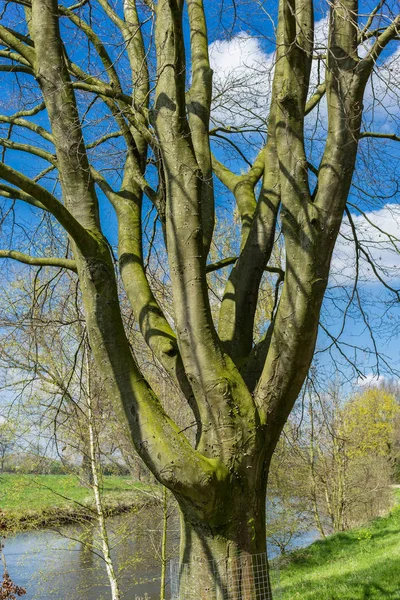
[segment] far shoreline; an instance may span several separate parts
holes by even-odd
[[[81,523],[87,523],[93,521],[97,518],[94,501],[91,494],[90,488],[80,485],[78,478],[73,475],[25,475],[2,473],[0,477],[0,511],[2,515],[2,521],[0,535],[7,537],[28,531]],[[150,491],[153,486],[134,481],[128,477],[116,476],[105,477],[105,490],[103,496],[103,505],[107,517],[116,516],[142,509],[147,505],[151,506],[160,501],[155,491]],[[70,491],[71,497],[67,496]]]

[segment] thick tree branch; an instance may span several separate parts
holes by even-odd
[[[272,448],[299,392],[313,355],[317,333],[317,322],[327,282],[333,248],[338,233],[354,169],[361,121],[362,99],[366,81],[365,73],[359,68],[357,28],[357,0],[339,0],[331,4],[329,43],[328,48],[326,87],[328,110],[328,134],[323,158],[318,171],[318,189],[313,203],[311,201],[306,178],[296,171],[296,165],[290,166],[290,153],[295,157],[296,140],[291,137],[291,149],[287,147],[289,162],[285,164],[284,155],[280,150],[280,157],[287,188],[283,192],[282,227],[286,245],[286,276],[275,319],[273,332],[265,366],[256,391],[257,400],[266,407]],[[288,201],[284,196],[291,187],[297,202]],[[294,103],[290,102],[281,109],[290,115]],[[295,133],[299,120],[295,119],[289,125]],[[302,139],[302,132],[298,131],[297,140]],[[308,166],[298,159],[302,169]]]
[[[31,256],[27,254],[17,251],[11,250],[0,250],[0,258],[6,258],[15,260],[22,263],[34,266],[51,266],[70,270],[77,273],[77,269],[75,261],[70,259],[54,257],[39,257]]]
[[[189,114],[189,121],[196,159],[202,173],[202,222],[204,241],[204,252],[207,256],[211,242],[214,226],[214,197],[211,158],[209,138],[209,127],[212,93],[212,71],[210,65],[208,49],[208,39],[203,0],[188,0],[187,4],[189,18],[192,66],[192,83],[188,95],[187,109]]]
[[[0,123],[7,123],[28,129],[39,135],[44,139],[49,142],[53,143],[53,138],[51,134],[47,130],[41,126],[35,123],[22,118],[21,117],[0,115]]]
[[[242,177],[237,175],[227,167],[217,160],[215,156],[212,153],[212,166],[215,174],[218,178],[229,190],[233,192],[235,187]],[[309,99],[306,104],[304,114],[307,115],[317,106],[326,93],[326,82],[322,82],[318,87],[314,94]],[[213,135],[220,130],[229,133],[240,133],[244,130],[232,128],[228,129],[224,128],[218,128],[210,131],[210,135]],[[257,162],[261,158],[259,154],[256,160]]]
[[[184,370],[175,334],[165,316],[151,289],[143,262],[142,231],[142,194],[140,189],[132,179],[128,165],[125,169],[125,175],[121,189],[118,193],[112,192],[109,188],[106,192],[115,209],[118,221],[119,266],[125,289],[130,303],[144,339],[151,350],[179,389],[183,392],[193,410],[198,426],[198,435],[201,430],[199,418],[191,389]]]
[[[33,67],[35,66],[36,57],[35,50],[31,47],[32,41],[18,33],[0,24],[0,43],[1,43],[13,49],[20,55]],[[30,41],[30,46],[25,42]]]
[[[243,413],[254,414],[254,403],[239,374],[228,357],[224,355],[214,328],[209,302],[206,278],[206,258],[204,251],[201,208],[202,198],[202,174],[195,156],[186,114],[185,85],[185,57],[183,45],[182,16],[183,2],[173,3],[168,0],[159,0],[157,7],[156,45],[158,50],[157,61],[157,72],[158,76],[155,102],[156,128],[162,154],[167,192],[166,221],[167,243],[174,300],[178,341],[184,366],[194,393],[202,422],[206,425],[203,429],[199,447],[209,455],[214,453],[214,440],[219,439],[220,456],[225,459],[232,455],[233,450],[229,423],[236,421],[245,439],[248,435],[248,424],[241,416],[230,413],[228,406],[237,396],[243,408]],[[224,388],[224,405],[218,402],[214,405],[212,399],[219,397]]]
[[[96,232],[99,228],[98,203],[90,173],[76,102],[65,60],[59,29],[57,3],[50,0],[35,0],[32,4],[32,15],[29,25],[37,56],[36,77],[41,88],[46,105],[56,149],[58,171],[65,205],[74,217],[84,228]]]
[[[220,260],[215,263],[209,264],[206,266],[206,270],[207,274],[209,274],[218,270],[219,270],[236,263],[238,259],[237,255],[234,257],[228,257]]]
[[[54,165],[57,165],[56,157],[50,153],[46,151],[31,144],[24,144],[16,142],[6,138],[0,138],[0,146],[9,149],[23,152],[31,154],[49,162]],[[1,123],[1,117],[0,120]]]
[[[400,136],[394,134],[386,133],[374,132],[368,131],[364,131],[360,133],[359,138],[361,139],[365,138],[369,138],[388,139],[394,141],[400,141]]]
[[[309,99],[306,104],[304,112],[304,115],[308,115],[319,103],[324,96],[326,92],[326,82],[322,82],[324,83],[320,84],[315,92]]]
[[[234,190],[237,203],[242,220],[241,243],[241,251],[237,262],[233,267],[226,285],[219,315],[219,334],[231,356],[239,366],[248,356],[252,349],[254,322],[258,299],[259,288],[263,273],[270,258],[274,242],[277,215],[280,202],[280,190],[276,150],[275,129],[275,107],[270,112],[268,127],[268,137],[266,147],[258,156],[252,168]],[[258,202],[256,202],[253,188],[262,174],[263,181]]]
[[[84,146],[75,100],[65,62],[57,16],[57,0],[33,0],[31,28],[40,65],[37,74],[44,95],[55,142],[61,183],[66,204],[78,221],[91,232],[92,244],[74,250],[81,287],[90,343],[107,383],[110,395],[118,401],[117,407],[121,416],[127,423],[139,454],[162,482],[172,488],[178,485],[180,493],[193,499],[194,489],[199,493],[205,476],[212,479],[217,465],[197,453],[163,410],[159,401],[141,374],[131,352],[118,307],[119,303],[113,264],[108,245],[100,233],[97,203]],[[183,468],[188,462],[193,466],[189,472]],[[163,451],[168,445],[168,453]]]
[[[20,200],[25,202],[33,206],[42,210],[48,210],[42,203],[38,201],[32,196],[26,193],[19,189],[0,183],[0,195],[6,198],[14,200]]]
[[[208,264],[206,268],[207,275],[208,274],[224,268],[233,264],[237,261],[239,257],[236,256],[232,257],[228,257],[220,260],[215,263]],[[278,267],[273,267],[267,266],[265,269],[266,272],[278,274],[282,282],[284,279],[284,270]]]
[[[317,326],[311,327],[323,295],[324,286],[315,280],[315,234],[313,230],[313,211],[307,173],[307,163],[304,145],[304,120],[313,49],[313,23],[312,4],[309,0],[290,2],[280,1],[277,41],[278,51],[273,86],[276,111],[276,134],[279,162],[282,226],[285,240],[286,258],[285,281],[276,312],[274,322],[262,347],[267,352],[266,361],[256,389],[256,398],[267,424],[272,449],[299,392],[313,355]],[[250,370],[257,372],[257,367]]]
[[[132,169],[128,167],[129,171],[128,175],[132,178],[135,184],[141,191],[147,195],[157,209],[159,211],[159,197],[157,193],[149,184],[136,168]],[[118,193],[113,190],[105,178],[93,167],[91,167],[91,173],[93,178],[115,207],[117,206],[119,197]]]
[[[263,174],[265,166],[265,149],[262,149],[257,156],[253,164],[245,174],[239,176],[235,174],[221,163],[212,154],[212,164],[214,172],[223,184],[234,194],[242,224],[242,246],[247,237],[251,222],[255,212],[257,204],[254,193],[254,189]]]
[[[59,202],[49,191],[35,183],[30,179],[4,163],[0,163],[0,178],[20,188],[27,196],[20,194],[17,190],[18,198],[27,202],[35,206],[41,207],[41,205],[53,215],[66,230],[79,246],[88,241],[88,236],[86,231],[67,209],[64,205]],[[26,198],[34,198],[36,203],[34,203]],[[11,194],[12,187],[5,191]]]
[[[276,222],[279,206],[282,201],[282,221],[286,231],[286,255],[292,255],[295,249],[291,247],[292,239],[296,247],[302,248],[300,240],[305,227],[308,235],[307,221],[311,203],[307,172],[307,163],[304,144],[304,120],[312,60],[313,42],[313,12],[311,0],[300,0],[290,1],[282,0],[280,4],[277,42],[278,46],[268,130],[263,187],[256,214],[251,223],[251,229],[243,247],[239,261],[232,270],[221,306],[219,322],[219,332],[229,352],[239,364],[246,359],[252,348],[254,318],[258,300],[258,292],[262,274],[271,254],[274,242]],[[309,264],[309,258],[304,256],[288,273],[284,287],[295,286],[305,259]],[[290,215],[290,225],[285,225],[286,214]],[[274,335],[279,335],[279,330],[274,327]],[[262,378],[268,379],[267,370]]]
[[[286,205],[296,217],[304,203],[311,200],[308,185],[303,129],[312,57],[313,18],[311,1],[300,1],[294,2],[280,2],[280,26],[278,30],[278,54],[268,129],[268,140],[265,152],[261,158],[265,163],[263,190],[257,206],[253,198],[254,209],[247,216],[249,222],[242,238],[242,253],[230,275],[221,306],[219,321],[219,333],[229,353],[240,364],[251,353],[254,317],[258,299],[258,291],[263,271],[270,257],[274,241],[276,220],[282,194]],[[308,107],[309,111],[318,103],[326,88],[322,85]],[[241,188],[236,186],[236,198]],[[255,205],[258,210],[253,219]],[[279,182],[279,170],[283,175]],[[279,169],[276,161],[279,155]]]
[[[21,73],[25,73],[30,75],[34,75],[33,69],[22,65],[14,64],[7,65],[1,64],[0,67],[0,72]]]
[[[213,171],[220,181],[232,192],[233,192],[236,186],[239,182],[241,180],[240,176],[236,174],[223,164],[212,154],[212,163]]]
[[[363,64],[368,64],[370,69],[372,69],[380,55],[388,44],[397,37],[399,36],[400,32],[400,15],[398,15],[386,29],[379,35],[377,37],[371,49],[368,54],[363,60]]]
[[[118,217],[120,268],[127,294],[145,340],[157,358],[188,398],[193,395],[183,370],[175,335],[163,314],[151,291],[143,265],[142,247],[141,192],[146,193],[156,207],[162,221],[165,221],[165,210],[160,203],[160,197],[149,185],[143,175],[146,166],[147,142],[138,132],[134,137],[135,150],[125,164],[123,185],[120,192],[114,192],[103,178],[94,172],[94,177],[113,204]],[[135,1],[131,0],[124,5],[125,22],[121,20],[112,10],[105,0],[101,0],[100,4],[121,31],[126,42],[132,71],[132,81],[134,88],[134,103],[147,109],[149,89],[147,62]],[[129,133],[121,122],[125,139],[129,138]]]
[[[98,139],[86,145],[87,150],[95,148],[109,140],[119,138],[123,135],[121,131],[117,131],[115,132],[111,132],[107,134],[104,135]]]
[[[11,119],[15,119],[19,118],[24,117],[34,116],[45,109],[45,102],[41,102],[35,106],[31,109],[24,109],[17,112],[10,116]]]
[[[30,63],[22,56],[19,54],[14,52],[1,50],[0,53],[0,58],[4,58],[9,59],[13,61],[16,61],[24,65],[29,68],[31,67]]]

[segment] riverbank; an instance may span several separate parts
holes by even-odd
[[[81,485],[78,478],[73,475],[26,475],[0,474],[0,509],[4,514],[7,534],[45,527],[53,527],[73,523],[89,521],[95,517],[94,508],[94,499],[91,490]],[[103,500],[105,509],[108,516],[115,515],[141,508],[149,503],[157,501],[149,486],[140,482],[133,482],[129,477],[105,476],[104,481]]]
[[[306,548],[292,553],[280,561],[280,576],[283,600],[362,600],[371,599],[400,600],[400,508],[398,504],[389,515],[374,520],[366,526],[330,536],[326,539],[315,542]],[[397,498],[400,502],[400,497],[397,492]]]

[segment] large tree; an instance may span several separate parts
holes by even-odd
[[[328,46],[317,57],[326,75],[315,89],[309,84],[314,54],[314,0],[281,0],[270,15],[276,24],[276,54],[264,147],[254,160],[252,147],[248,148],[249,171],[238,175],[230,170],[220,153],[211,155],[210,116],[213,89],[205,11],[202,0],[117,1],[83,0],[69,7],[54,0],[15,0],[6,4],[0,27],[3,78],[17,77],[15,93],[25,105],[0,117],[7,128],[0,167],[0,192],[14,208],[28,205],[51,216],[68,234],[71,255],[61,258],[51,256],[51,241],[42,239],[43,255],[11,246],[0,254],[32,265],[72,269],[78,275],[91,347],[112,399],[129,429],[138,453],[160,482],[172,491],[182,511],[181,562],[185,564],[187,598],[209,598],[215,581],[224,598],[233,572],[226,568],[226,558],[265,553],[265,497],[269,465],[277,440],[304,382],[313,357],[321,308],[329,277],[331,258],[349,195],[361,133],[364,93],[374,68],[385,55],[388,44],[399,37],[400,19],[390,1],[381,0],[375,8],[359,7],[357,0],[329,1]],[[126,334],[108,224],[104,224],[105,197],[115,211],[118,233],[118,270],[142,336],[172,381],[170,393],[186,400],[196,424],[195,444],[173,421],[140,370]],[[144,209],[151,201],[161,224],[173,295],[173,318],[165,312],[150,282],[143,253]],[[241,225],[237,256],[212,265],[208,259],[213,240],[216,203],[213,174],[234,194]],[[260,284],[266,270],[278,274],[276,303],[260,339],[253,341]],[[326,96],[327,111],[323,145],[318,161],[311,163],[305,132],[305,117]],[[216,320],[206,274],[231,264]],[[238,598],[261,598],[265,585],[256,578],[250,586],[245,559],[237,573]],[[120,183],[91,151],[111,139],[119,140],[113,170],[121,175]],[[278,229],[284,242],[285,270],[270,265]],[[49,166],[39,174],[30,158],[21,165],[21,151]],[[235,121],[216,128],[229,136],[237,126]],[[98,125],[99,137],[88,141],[88,126]],[[56,172],[60,184],[52,189],[46,175]],[[20,213],[27,229],[27,208]],[[240,85],[235,99],[241,104]]]

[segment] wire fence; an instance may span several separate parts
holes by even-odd
[[[170,574],[171,600],[191,600],[195,597],[207,598],[207,600],[273,600],[281,600],[279,569],[276,563],[271,567],[268,562],[266,553],[252,555],[243,555],[229,558],[218,561],[202,562],[181,565],[178,560],[170,560]],[[204,571],[209,574],[203,581]]]

